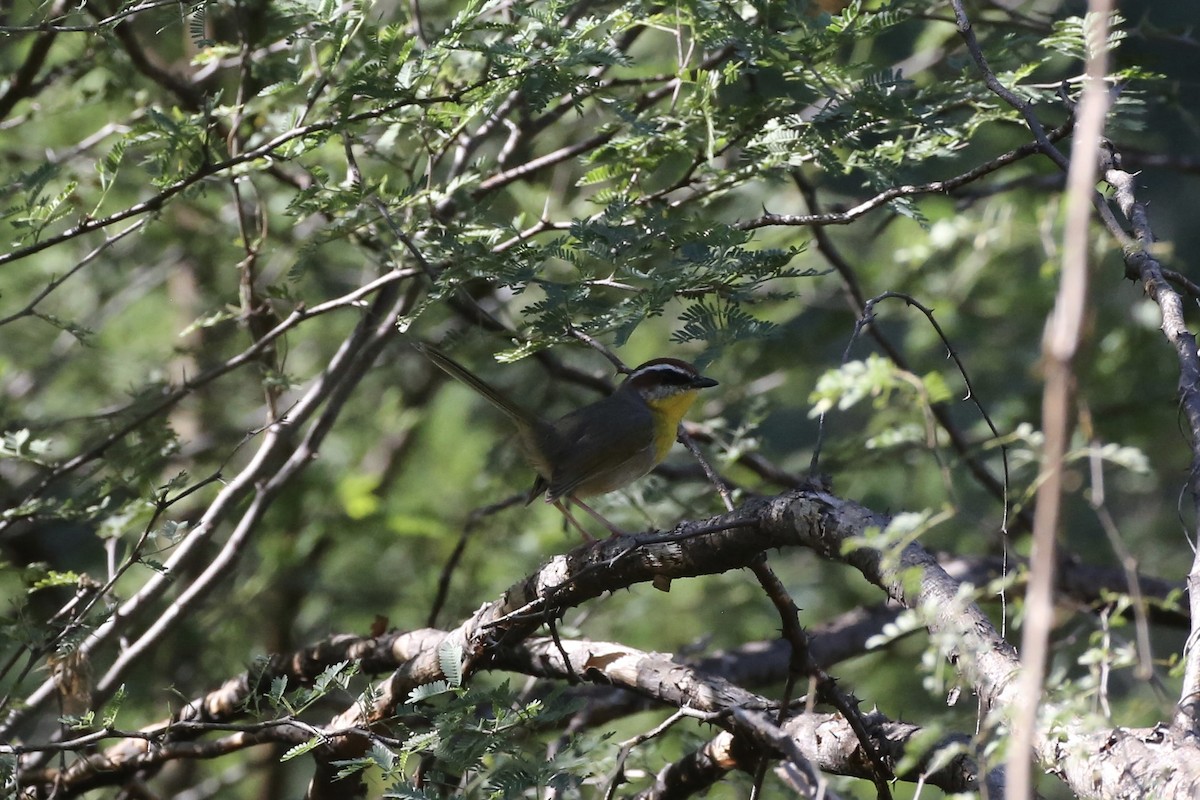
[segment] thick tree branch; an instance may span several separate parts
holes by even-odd
[[[1120,155],[1108,144],[1102,163],[1104,180],[1115,189],[1114,200],[1132,226],[1136,243],[1126,248],[1124,255],[1127,274],[1140,282],[1148,295],[1159,306],[1162,316],[1161,330],[1176,353],[1179,368],[1178,391],[1184,416],[1188,423],[1192,459],[1187,486],[1192,499],[1191,539],[1194,556],[1187,580],[1192,627],[1185,654],[1184,682],[1176,722],[1189,731],[1200,729],[1200,629],[1197,622],[1200,618],[1200,538],[1195,526],[1200,519],[1200,356],[1197,352],[1196,338],[1187,327],[1184,318],[1182,298],[1169,282],[1166,272],[1153,253],[1154,237],[1144,205],[1138,202],[1134,190],[1134,176],[1121,169]]]
[[[860,541],[871,528],[886,528],[887,519],[859,505],[819,491],[799,490],[779,496],[753,500],[732,512],[703,523],[684,523],[668,533],[616,537],[559,555],[451,631],[420,630],[376,640],[341,639],[328,644],[337,650],[322,655],[361,659],[366,672],[398,666],[387,679],[372,709],[351,708],[322,729],[334,734],[323,760],[350,756],[370,742],[368,732],[386,721],[412,688],[442,678],[436,653],[444,641],[458,641],[467,657],[467,675],[480,669],[517,669],[518,653],[534,674],[567,674],[564,651],[576,673],[624,683],[659,701],[715,710],[738,707],[768,709],[771,704],[721,678],[710,680],[680,664],[661,662],[667,670],[684,670],[673,677],[658,670],[621,671],[643,658],[622,645],[611,645],[631,655],[632,662],[595,653],[619,654],[594,643],[527,639],[547,617],[616,589],[653,581],[658,576],[681,579],[746,567],[761,553],[782,547],[804,547],[852,566],[892,598],[917,611],[927,629],[939,640],[955,643],[948,656],[979,696],[984,709],[1002,720],[1017,703],[1017,683],[1013,679],[1019,664],[1013,650],[996,632],[987,617],[970,601],[964,585],[946,573],[920,544],[909,544],[895,553],[847,544]],[[1040,729],[1034,745],[1043,763],[1053,763],[1080,797],[1185,796],[1200,785],[1200,759],[1180,759],[1175,735],[1159,727],[1147,730],[1094,728],[1079,720],[1063,724],[1052,736]],[[248,677],[230,686],[224,702],[252,688]],[[299,657],[290,668],[312,673],[317,666]],[[223,705],[214,697],[201,705],[216,714]],[[1052,696],[1045,700],[1049,711],[1060,702]],[[809,759],[824,770],[825,760]]]
[[[941,640],[956,642],[949,656],[975,690],[985,711],[1002,719],[1019,703],[1015,674],[1020,664],[1012,647],[998,635],[988,618],[964,595],[964,587],[941,568],[932,555],[913,542],[894,554],[847,544],[860,541],[869,529],[886,527],[887,519],[851,502],[818,491],[800,490],[776,497],[750,501],[737,510],[704,523],[684,523],[668,534],[646,534],[614,538],[552,558],[540,571],[512,587],[500,602],[489,604],[444,637],[462,647],[468,658],[468,672],[491,665],[497,647],[526,638],[545,618],[611,590],[664,577],[680,579],[747,566],[761,551],[798,545],[853,566],[890,597],[919,612],[927,629]],[[1200,785],[1200,763],[1180,765],[1171,750],[1150,747],[1158,733],[1092,728],[1080,720],[1055,731],[1054,737],[1039,729],[1034,745],[1043,763],[1057,763],[1073,789],[1082,797],[1106,798]],[[404,668],[391,675],[373,710],[350,709],[333,723],[332,728],[362,728],[385,719],[412,687],[441,678],[434,648],[410,654]],[[1140,753],[1138,763],[1109,764],[1106,743],[1120,740],[1127,751]],[[1156,770],[1173,775],[1165,785]],[[1059,701],[1047,698],[1048,709]]]

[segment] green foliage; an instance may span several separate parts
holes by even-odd
[[[1098,15],[1090,14],[1081,17],[1072,16],[1053,22],[1053,33],[1040,41],[1044,46],[1070,58],[1084,60],[1097,48],[1093,32],[1096,28]],[[1117,12],[1109,13],[1108,26],[1109,32],[1103,47],[1105,52],[1115,51],[1128,35],[1124,27],[1125,19]]]
[[[51,440],[36,440],[31,438],[31,432],[27,429],[6,432],[0,440],[0,457],[15,458],[38,464],[47,464],[52,445]]]
[[[72,572],[62,573],[54,571],[48,571],[45,575],[34,582],[31,586],[31,590],[35,590],[51,588],[61,586],[72,586],[79,582],[80,576]]]
[[[894,362],[872,353],[866,360],[847,362],[836,370],[831,370],[820,377],[810,397],[813,404],[808,416],[817,417],[834,411],[844,412],[869,399],[874,411],[869,437],[862,444],[868,450],[889,451],[924,445],[926,441],[935,436],[930,418],[932,404],[946,403],[952,396],[945,379],[939,372],[919,377],[898,368]]]
[[[274,677],[270,682],[268,691],[261,697],[256,696],[250,699],[250,704],[255,705],[260,701],[265,702],[265,707],[274,713],[280,715],[298,715],[335,691],[347,689],[352,678],[359,673],[359,665],[353,662],[343,661],[328,666],[319,673],[310,686],[299,687],[289,692],[287,677],[282,675]],[[266,664],[259,664],[261,669]]]
[[[127,687],[123,684],[116,689],[111,699],[106,702],[101,714],[101,726],[105,728],[110,728],[115,727],[118,714],[128,695]]]
[[[449,685],[456,688],[462,685],[463,681],[462,663],[463,659],[463,650],[461,645],[451,640],[446,640],[438,647],[438,659],[439,665]]]
[[[898,563],[905,547],[948,518],[950,514],[945,510],[936,514],[932,511],[928,510],[919,513],[913,512],[896,514],[884,529],[873,527],[867,529],[861,537],[849,539],[844,543],[843,552],[849,555],[862,547],[882,552],[887,562]]]
[[[538,700],[528,701],[504,684],[492,688],[469,687],[447,688],[443,691],[417,698],[415,692],[402,712],[412,732],[396,737],[394,745],[376,741],[364,757],[337,762],[343,777],[367,770],[378,771],[385,797],[435,797],[441,794],[415,788],[410,782],[412,770],[421,757],[433,757],[434,771],[426,775],[426,781],[435,787],[447,781],[464,783],[468,795],[499,799],[521,797],[532,788],[543,786],[576,787],[593,774],[596,742],[589,738],[571,737],[548,759],[544,754],[545,743],[534,734],[577,712],[581,704],[557,692]],[[310,742],[288,752],[289,758],[312,749]]]

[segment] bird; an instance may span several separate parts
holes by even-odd
[[[550,421],[526,409],[438,349],[419,342],[415,347],[440,369],[471,388],[506,415],[515,426],[520,450],[537,475],[526,499],[527,504],[544,493],[546,503],[555,506],[580,533],[587,543],[595,540],[567,509],[568,502],[580,506],[615,535],[624,533],[581,500],[614,491],[647,474],[666,457],[677,438],[678,426],[701,390],[719,385],[717,381],[701,374],[693,364],[669,357],[651,359],[635,368],[611,395]]]

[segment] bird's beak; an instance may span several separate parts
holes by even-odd
[[[713,387],[719,385],[718,381],[704,376],[697,376],[691,383],[692,387],[697,389]]]

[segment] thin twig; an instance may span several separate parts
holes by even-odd
[[[785,226],[816,227],[850,224],[865,214],[899,198],[929,194],[943,194],[973,182],[1012,163],[1041,152],[1041,145],[1035,142],[1018,147],[954,177],[915,185],[902,185],[885,190],[841,212],[794,215],[767,213],[753,219],[738,223],[733,227],[743,230],[750,230],[770,226]],[[1073,124],[1069,121],[1046,134],[1047,141],[1056,141],[1066,136],[1072,129]]]
[[[887,762],[876,743],[858,706],[858,701],[841,690],[830,675],[816,663],[812,657],[807,634],[799,623],[798,608],[782,583],[767,563],[765,556],[761,556],[749,566],[780,617],[783,637],[791,644],[792,650],[789,671],[793,674],[806,675],[814,680],[821,700],[837,708],[854,732],[872,768],[872,777],[879,799],[888,800],[892,797],[888,783],[893,775],[893,768]],[[785,696],[782,706],[786,708],[791,699]],[[760,768],[758,782],[762,777]]]
[[[448,597],[451,579],[463,556],[468,542],[481,523],[488,517],[527,500],[528,492],[521,492],[497,502],[472,511],[463,527],[455,547],[440,572],[437,588],[426,622],[427,627],[436,627],[438,617]]]

